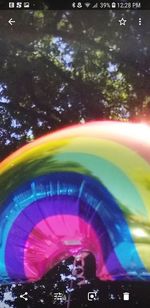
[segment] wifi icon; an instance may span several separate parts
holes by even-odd
[[[87,2],[86,1],[85,6],[88,8],[89,7],[91,3]]]

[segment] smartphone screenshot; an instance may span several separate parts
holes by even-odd
[[[130,1],[77,1],[7,0],[0,2],[0,308],[93,308],[106,307],[127,308],[138,307],[143,308],[150,307],[150,5],[138,0]]]

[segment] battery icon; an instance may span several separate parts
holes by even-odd
[[[112,8],[116,8],[116,3],[114,2],[112,2]]]

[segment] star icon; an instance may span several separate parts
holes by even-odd
[[[125,26],[126,25],[126,21],[128,21],[122,17],[119,21],[120,26]]]

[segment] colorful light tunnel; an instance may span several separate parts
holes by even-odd
[[[136,124],[104,121],[89,123],[70,127],[45,136],[30,143],[17,151],[0,163],[0,283],[25,282],[33,282],[39,280],[51,269],[62,260],[86,250],[93,253],[96,259],[97,277],[101,280],[141,280],[150,281],[150,151],[150,127],[145,124]]]

